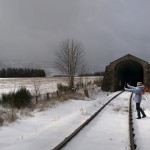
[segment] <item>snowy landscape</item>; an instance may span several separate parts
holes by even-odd
[[[57,102],[51,105],[47,108],[43,110],[34,110],[30,116],[25,116],[21,118],[10,124],[5,124],[0,127],[0,149],[7,150],[51,150],[58,144],[68,136],[78,127],[85,121],[110,99],[119,92],[104,92],[99,89],[95,89],[94,95],[90,98],[86,98],[83,100],[79,100],[71,99],[67,101],[61,102]],[[98,150],[100,149],[105,150],[109,149],[114,150],[130,150],[129,143],[128,114],[129,101],[128,99],[131,93],[127,92],[124,92],[107,106],[101,113],[98,117],[97,117],[74,138],[64,149],[69,150],[94,150]],[[149,150],[150,144],[149,145],[150,129],[149,123],[150,109],[150,94],[146,92],[143,96],[142,106],[147,114],[146,118],[139,120],[134,120],[135,131],[136,137],[136,143],[139,150]],[[50,85],[49,89],[55,89],[56,83],[54,80]],[[133,107],[134,113],[133,117],[136,118],[136,113],[134,104],[133,102]],[[8,89],[4,89],[3,85],[3,91],[7,91]],[[11,88],[14,85],[9,83]]]
[[[21,87],[25,87],[32,93],[34,93],[34,84],[37,83],[40,89],[40,93],[43,94],[55,92],[57,91],[57,84],[60,83],[67,84],[68,81],[67,78],[63,77],[48,77],[44,78],[0,78],[0,96],[3,93],[7,93],[15,90],[15,91]],[[90,81],[92,82],[96,80],[101,80],[102,78],[103,77],[98,77],[92,76],[94,77],[83,77],[82,79],[84,83],[90,82]],[[78,83],[81,79],[81,77],[76,77],[75,79],[75,83]]]
[[[66,150],[131,150],[131,146],[136,147],[136,150],[150,150],[150,50],[150,0],[64,0],[0,0],[0,103],[0,150],[60,150],[55,148],[66,140],[96,114],[98,115],[61,149]],[[129,85],[136,86],[140,83],[145,85],[145,91],[141,88],[136,94],[137,99],[133,97],[129,100],[131,93],[125,89]],[[143,109],[146,115],[140,116],[139,114],[137,119],[137,112]],[[136,106],[134,101],[138,100]],[[142,101],[140,105],[141,96],[142,94]],[[133,103],[130,106],[129,101]],[[131,107],[133,108],[130,114]]]

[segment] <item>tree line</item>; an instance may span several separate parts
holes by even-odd
[[[0,70],[0,77],[2,78],[6,78],[21,77],[45,77],[46,75],[45,71],[42,69],[37,69],[23,68],[6,68],[8,69],[2,68],[4,69]]]
[[[88,73],[84,73],[76,75],[77,76],[81,76],[79,77],[84,76],[104,76],[104,72],[105,73],[103,70],[102,72]],[[67,77],[69,76],[63,75],[55,75],[52,77]]]
[[[101,72],[89,73],[80,74],[79,76],[104,76],[105,71],[104,73],[104,71]]]

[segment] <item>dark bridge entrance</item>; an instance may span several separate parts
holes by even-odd
[[[124,88],[124,86],[128,83],[134,86],[136,86],[136,83],[139,81],[143,82],[143,68],[139,63],[132,61],[124,61],[126,62],[122,62],[117,65],[115,69],[116,75],[116,79],[117,83],[116,86],[116,90],[120,90]]]
[[[126,84],[128,83],[134,86],[136,86],[136,82],[140,81],[144,83],[145,86],[150,87],[150,64],[147,62],[141,59],[129,54],[126,55],[112,62],[107,66],[106,65],[105,73],[102,84],[102,87],[101,87],[103,91],[115,91],[123,89]]]

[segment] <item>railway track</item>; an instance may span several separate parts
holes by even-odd
[[[67,137],[60,143],[54,148],[51,150],[60,150],[64,148],[79,132],[93,120],[107,105],[121,94],[124,92],[122,91],[117,94],[106,103],[97,111],[88,119],[80,126],[72,133]],[[136,144],[134,142],[134,135],[135,137],[134,132],[133,124],[132,111],[132,104],[131,99],[132,101],[132,95],[134,94],[131,94],[129,102],[129,132],[130,148],[131,150],[135,150],[136,148]]]
[[[130,142],[130,146],[131,150],[136,150],[137,145],[136,145],[134,141],[135,141],[134,138],[135,135],[133,131],[134,131],[133,123],[132,112],[132,100],[133,92],[130,97],[129,104],[129,130]]]

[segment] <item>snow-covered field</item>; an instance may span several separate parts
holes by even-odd
[[[57,90],[57,85],[58,83],[67,84],[67,79],[64,77],[49,77],[45,78],[0,78],[0,94],[9,92],[9,91],[13,92],[12,91],[16,90],[21,87],[23,86],[25,87],[32,92],[34,92],[34,85],[37,84],[39,86],[41,94],[56,92]],[[98,77],[92,76],[94,77],[84,77],[84,82],[89,82],[89,81],[93,82],[94,80],[98,80],[103,77]],[[75,80],[75,82],[79,82],[81,79],[80,77],[76,77]]]
[[[36,111],[32,112],[32,117],[25,117],[11,124],[0,127],[0,150],[50,150],[56,146],[60,142],[71,133],[88,118],[104,104],[119,92],[110,93],[107,97],[108,92],[99,91],[99,93],[95,94],[94,99],[88,100],[75,100],[71,99],[67,101],[57,103],[49,108],[43,111]],[[80,140],[74,140],[63,149],[74,150],[98,150],[100,149],[105,150],[109,149],[116,150],[129,150],[128,122],[128,105],[129,103],[127,99],[131,93],[126,92],[110,103],[97,118],[78,135]],[[150,127],[149,123],[150,117],[150,94],[146,92],[143,98],[142,107],[144,107],[147,117],[143,119],[139,120],[134,120],[134,123],[136,135],[136,142],[138,146],[138,149],[145,150],[149,150],[150,148],[149,140],[150,134]],[[136,117],[136,113],[135,108],[133,103],[134,114],[133,117]],[[93,142],[95,147],[91,149]],[[81,144],[79,147],[79,143]]]

